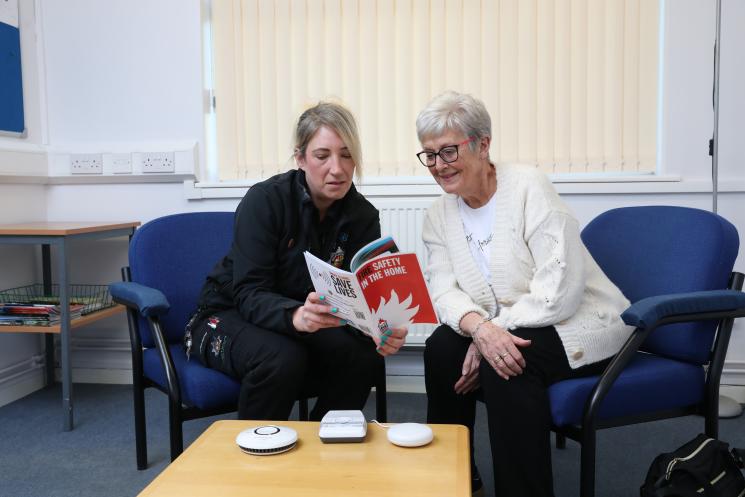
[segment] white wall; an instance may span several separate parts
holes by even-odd
[[[41,4],[41,26],[46,58],[49,142],[54,147],[66,147],[76,144],[124,142],[160,142],[186,139],[200,142],[202,133],[201,33],[199,0],[116,1],[82,0],[48,1],[43,0]]]
[[[80,151],[179,142],[196,142],[199,165],[204,163],[202,98],[200,0],[65,0],[36,0],[38,33],[42,46],[38,48],[41,79],[39,94],[41,139],[52,153],[59,150]],[[661,173],[681,176],[681,182],[661,185],[635,185],[629,194],[621,187],[598,187],[583,185],[557,185],[583,224],[600,212],[616,206],[658,204],[686,205],[708,209],[711,205],[710,159],[706,149],[714,125],[711,104],[715,3],[697,0],[666,1],[663,94],[663,133],[660,139]],[[124,184],[52,185],[46,187],[46,215],[49,220],[147,220],[169,213],[196,210],[233,210],[239,199],[189,201],[180,182],[160,184]],[[738,64],[745,41],[745,2],[724,0],[721,85],[720,162],[720,213],[732,220],[745,237],[745,150],[742,138],[745,122],[745,70]],[[78,377],[127,381],[126,321],[121,316],[75,332],[73,358]],[[126,262],[126,239],[85,243],[73,248],[72,275],[78,282],[105,283],[119,278],[118,268]],[[745,324],[737,325],[725,374],[725,381],[745,385]],[[737,270],[745,271],[743,255],[737,261]]]
[[[46,158],[42,145],[44,141],[44,98],[40,86],[42,66],[39,51],[41,50],[36,33],[36,10],[34,1],[19,1],[19,24],[22,59],[22,75],[24,99],[24,115],[27,134],[24,138],[6,137],[0,135],[0,175],[9,174],[29,176],[47,175]]]
[[[13,401],[43,386],[42,352],[42,340],[38,334],[0,333],[0,405]],[[35,185],[0,185],[0,223],[39,221],[45,220],[47,207],[44,187]],[[40,276],[39,265],[40,252],[36,247],[27,245],[0,245],[0,289],[5,289],[23,286],[37,282]]]
[[[35,27],[36,19],[34,1],[20,1],[19,6],[19,25],[21,37],[23,87],[24,91],[24,111],[27,134],[25,138],[0,137],[0,174],[46,175],[46,156],[41,145],[43,141],[42,110],[43,100],[40,96],[38,47]],[[40,336],[34,334],[0,333],[0,405],[17,399],[41,387],[44,380],[42,365],[43,341]],[[47,207],[45,186],[38,184],[4,184],[0,183],[0,224],[20,222],[42,221],[46,219]],[[22,286],[35,283],[40,276],[40,252],[37,247],[18,245],[0,245],[0,290]]]

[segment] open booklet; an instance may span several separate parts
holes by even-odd
[[[353,273],[342,270],[319,259],[308,252],[304,253],[309,272],[316,292],[325,296],[329,305],[338,308],[338,315],[354,327],[373,337],[378,337],[387,329],[419,323],[438,324],[437,319],[416,254],[412,253],[400,253],[391,237],[385,237],[367,244],[355,254],[350,264]]]

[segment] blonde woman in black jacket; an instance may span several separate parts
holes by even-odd
[[[395,329],[384,343],[376,343],[345,324],[313,289],[303,256],[305,250],[347,271],[352,255],[365,244],[380,237],[379,213],[355,188],[352,182],[355,171],[359,177],[361,160],[360,143],[354,118],[347,109],[337,104],[322,102],[300,115],[295,134],[295,160],[299,169],[274,176],[251,187],[236,210],[233,244],[228,254],[219,261],[208,277],[200,297],[198,310],[187,331],[190,353],[207,366],[241,379],[238,419],[287,419],[294,403],[301,393],[312,393],[319,397],[309,417],[318,421],[330,409],[360,409],[364,406],[383,356],[395,353],[404,343],[407,329]]]

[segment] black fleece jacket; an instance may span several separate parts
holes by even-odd
[[[204,313],[235,307],[246,321],[262,328],[288,334],[296,334],[291,319],[292,312],[303,303],[313,288],[303,254],[306,250],[323,260],[330,262],[333,256],[343,269],[348,270],[352,256],[364,245],[380,237],[380,223],[377,209],[352,187],[345,197],[332,204],[322,222],[308,192],[304,171],[293,170],[272,177],[251,187],[237,208],[234,226],[234,239],[229,253],[217,263],[208,276],[199,297],[199,308]]]

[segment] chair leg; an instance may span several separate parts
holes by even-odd
[[[566,447],[566,436],[562,434],[557,432],[556,434],[555,432],[556,442],[556,448],[559,449],[565,449]]]
[[[381,423],[387,423],[387,388],[385,363],[383,365],[380,370],[375,386],[376,390],[376,419]]]
[[[147,446],[146,425],[144,395],[144,390],[141,377],[135,377],[133,384],[134,415],[135,427],[136,456],[137,466],[137,470],[143,470],[147,468]]]
[[[308,398],[302,398],[298,400],[299,414],[299,421],[308,421],[309,419]]]
[[[170,443],[171,461],[174,461],[183,451],[183,440],[182,425],[181,406],[174,403],[175,402],[169,401],[169,419]]]
[[[594,428],[583,428],[581,447],[580,490],[580,497],[594,497],[595,493],[595,464],[596,442],[596,434]]]
[[[718,438],[718,424],[719,416],[718,395],[716,401],[705,407],[705,432],[707,436],[715,439]]]

